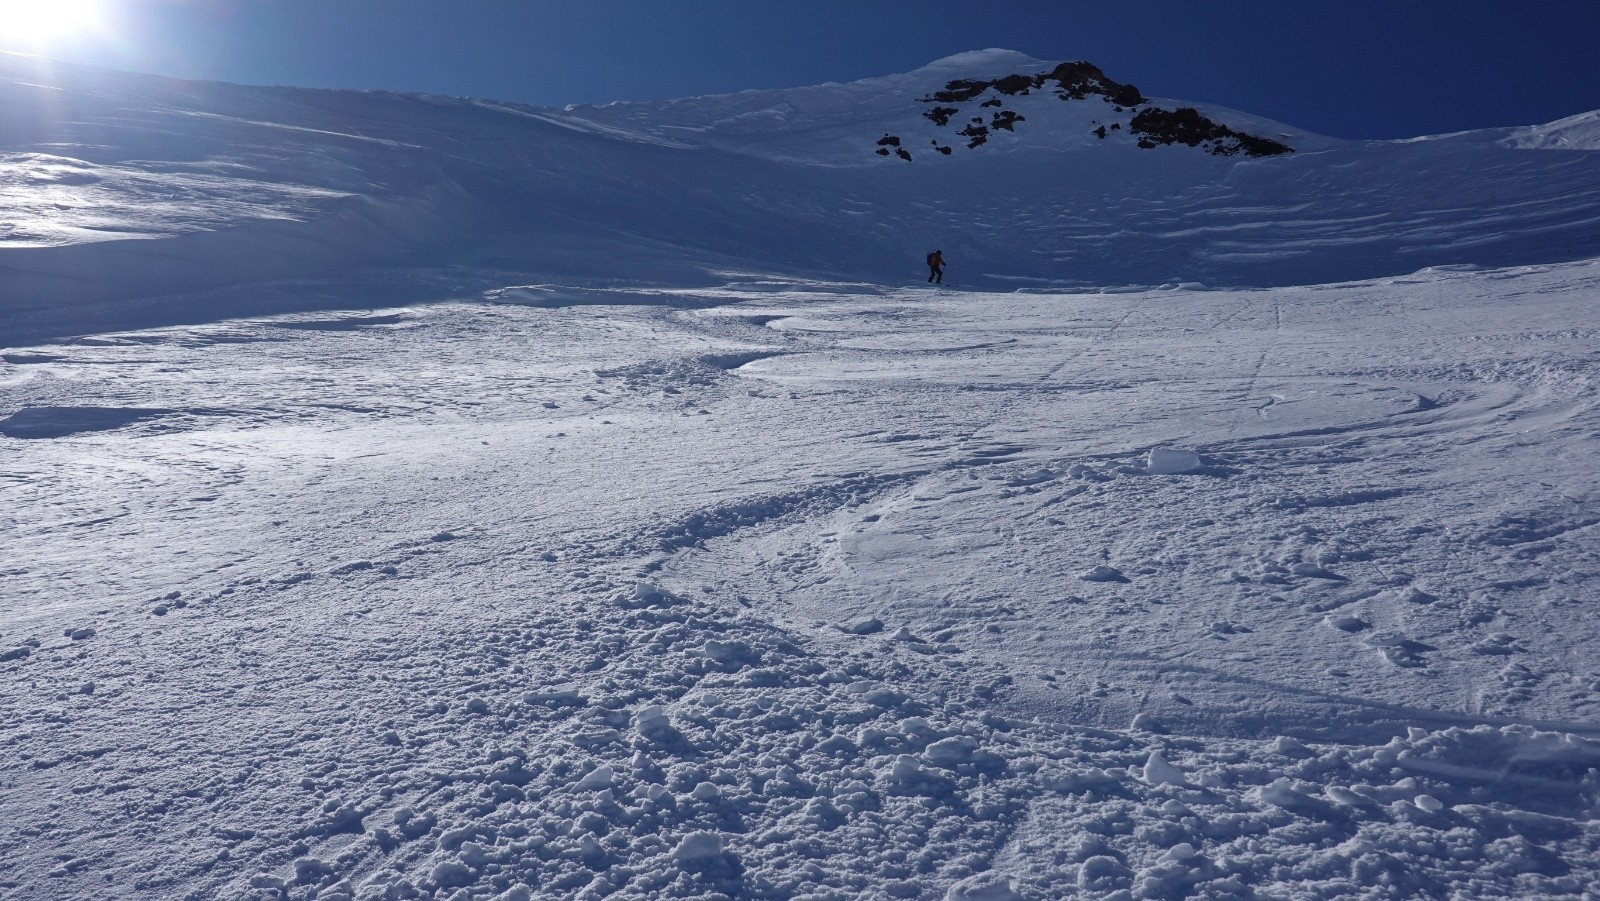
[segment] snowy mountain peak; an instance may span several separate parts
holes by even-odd
[[[1206,117],[1193,107],[1163,108],[1152,106],[1136,86],[1111,80],[1099,67],[1085,61],[1068,61],[1041,72],[1038,65],[993,78],[964,78],[951,80],[941,89],[919,99],[921,103],[933,105],[921,115],[941,128],[950,128],[953,122],[963,125],[955,134],[968,150],[980,148],[1001,130],[1012,133],[1029,118],[1015,109],[1020,99],[1038,92],[1068,102],[1094,98],[1112,106],[1111,115],[1099,112],[1107,120],[1093,119],[1091,133],[1102,140],[1127,126],[1126,132],[1141,150],[1176,144],[1203,149],[1215,156],[1271,156],[1293,152],[1293,148],[1278,141],[1237,131]],[[914,159],[895,135],[887,135],[878,142],[878,156],[893,155],[909,163]],[[1035,115],[1061,120],[1060,108],[1047,102],[1031,106]],[[930,142],[938,153],[948,156],[955,151],[934,137]]]
[[[713,148],[790,163],[830,166],[872,165],[875,156],[905,162],[959,158],[981,148],[980,158],[1018,152],[1062,152],[1122,146],[1133,150],[1180,144],[1219,156],[1271,156],[1293,150],[1278,140],[1240,131],[1191,106],[1149,100],[1133,85],[1115,80],[1089,61],[1048,62],[1006,49],[988,49],[947,56],[910,72],[850,82],[653,102],[619,102],[600,107],[573,106],[564,111],[571,119],[613,132]],[[1266,122],[1274,133],[1285,129]]]
[[[992,77],[1012,72],[1049,65],[1049,63],[1021,52],[999,48],[990,48],[959,53],[938,59],[907,74],[914,75],[937,75],[948,72],[967,77]]]

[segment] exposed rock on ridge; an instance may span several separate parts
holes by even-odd
[[[1136,86],[1117,82],[1107,77],[1101,69],[1085,61],[1063,62],[1050,72],[1034,75],[1014,74],[993,80],[954,80],[948,83],[945,90],[934,93],[922,101],[933,103],[958,103],[972,100],[991,89],[1006,95],[1028,94],[1053,82],[1058,95],[1064,100],[1082,100],[1093,94],[1102,95],[1106,101],[1123,106],[1133,106],[1146,101]]]
[[[1204,117],[1193,107],[1184,107],[1171,111],[1148,107],[1134,116],[1129,126],[1130,132],[1139,136],[1138,147],[1149,149],[1161,145],[1180,143],[1190,147],[1208,146],[1212,155],[1227,156],[1242,152],[1251,157],[1270,156],[1293,152],[1292,148],[1278,141],[1238,132]]]
[[[1063,62],[1048,72],[1033,74],[1015,73],[992,79],[957,79],[947,82],[945,88],[920,98],[920,102],[935,105],[921,114],[939,128],[947,128],[964,113],[962,107],[946,104],[966,104],[993,93],[979,105],[981,109],[1004,106],[1003,96],[1024,96],[1046,89],[1064,101],[1081,101],[1095,95],[1113,106],[1115,114],[1132,114],[1126,130],[1137,137],[1137,147],[1148,149],[1175,144],[1205,149],[1215,156],[1265,157],[1294,152],[1292,147],[1275,140],[1241,132],[1205,117],[1191,106],[1170,110],[1151,107],[1133,111],[1148,102],[1136,86],[1111,80],[1100,68],[1086,61]],[[982,116],[973,116],[956,132],[971,150],[988,143],[993,130],[1016,131],[1016,125],[1028,120],[1014,111],[1001,109],[986,123]],[[1124,123],[1112,120],[1109,126],[1097,122],[1091,133],[1104,140],[1112,131],[1121,131]],[[889,156],[888,137],[878,142],[876,154]],[[901,149],[893,155],[910,162],[911,156]],[[941,154],[949,155],[951,150],[933,141]],[[899,147],[897,136],[892,146]]]

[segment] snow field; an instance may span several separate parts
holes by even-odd
[[[0,646],[3,856],[7,896],[341,898],[983,898],[1426,895],[1582,897],[1595,878],[1597,654],[1586,597],[1598,571],[1592,540],[1595,330],[1576,324],[1597,293],[1593,263],[1259,292],[1007,295],[729,289],[625,305],[470,303],[224,321],[6,349],[0,383],[11,523]]]
[[[1297,154],[1249,163],[1092,132],[1112,108],[1043,93],[972,99],[1026,119],[949,158],[923,149],[946,136],[919,98],[949,81],[1049,68],[1015,53],[984,51],[853,84],[558,111],[457,98],[192,84],[0,56],[0,517],[0,894],[9,899],[876,899],[1592,897],[1600,868],[1600,635],[1590,600],[1600,582],[1596,299],[1600,299],[1594,118],[1396,142],[1339,142],[1209,106],[1227,124],[1290,141]],[[938,245],[952,262],[944,290],[920,287],[919,258]],[[884,130],[901,134],[913,161],[872,153]]]

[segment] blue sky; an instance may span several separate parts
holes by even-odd
[[[43,48],[0,30],[0,47],[168,75],[256,83],[426,91],[548,104],[658,98],[845,80],[909,70],[943,55],[1002,46],[1047,59],[1088,59],[1149,94],[1223,104],[1341,137],[1392,137],[1545,121],[1600,107],[1600,3],[1593,0],[1322,0],[1171,0],[1113,3],[860,0],[777,3],[756,0],[76,0],[0,0],[42,6],[65,2],[96,2],[106,7],[104,35],[62,35]]]

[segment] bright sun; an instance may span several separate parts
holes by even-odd
[[[101,22],[101,3],[97,0],[0,0],[0,45],[19,46],[31,45],[38,46],[81,35],[96,30]]]

